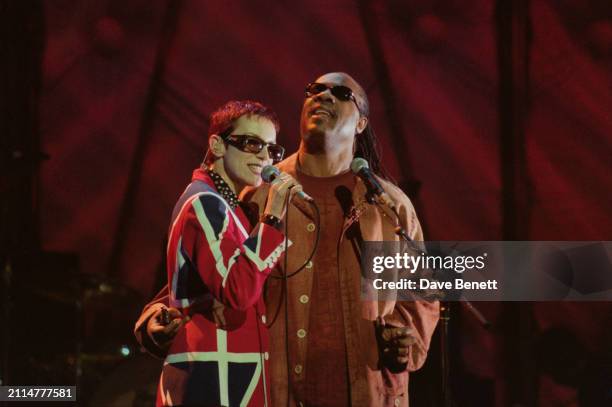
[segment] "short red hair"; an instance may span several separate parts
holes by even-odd
[[[279,132],[280,126],[277,116],[273,110],[259,102],[247,100],[242,101],[229,101],[211,114],[208,136],[216,134],[225,139],[233,130],[233,126],[236,120],[243,116],[257,116],[265,118],[271,121],[274,125],[277,133]]]

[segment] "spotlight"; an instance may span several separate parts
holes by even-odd
[[[131,350],[130,350],[129,346],[125,345],[122,345],[120,349],[120,353],[125,357],[129,356],[131,354]]]

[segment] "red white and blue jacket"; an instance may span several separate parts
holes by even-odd
[[[165,360],[158,389],[157,405],[269,406],[269,380],[267,376],[268,340],[262,291],[266,279],[286,248],[283,234],[267,224],[259,223],[252,228],[243,210],[238,205],[234,211],[215,188],[210,176],[204,170],[196,169],[191,182],[176,204],[170,229],[167,251],[168,284],[170,289],[170,305],[192,317],[178,333]]]

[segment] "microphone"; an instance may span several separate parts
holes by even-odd
[[[267,183],[272,183],[280,174],[280,170],[272,165],[267,165],[262,169],[261,176],[262,180]],[[314,202],[314,199],[307,194],[303,191],[297,191],[296,196],[308,202]]]
[[[376,201],[389,207],[395,211],[395,205],[373,174],[369,167],[369,163],[364,159],[356,156],[351,163],[350,167],[352,172],[362,180],[366,186],[368,192],[366,196],[369,201]]]

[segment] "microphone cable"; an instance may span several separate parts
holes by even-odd
[[[287,195],[286,202],[285,203],[287,210],[285,218],[285,254],[283,262],[283,268],[285,273],[285,277],[283,280],[283,291],[281,292],[281,296],[279,300],[279,307],[277,308],[277,312],[274,318],[273,322],[275,321],[280,309],[280,305],[284,297],[285,340],[286,365],[287,379],[287,401],[286,406],[290,407],[290,372],[289,349],[289,334],[288,299],[288,278],[286,274],[288,266],[288,248],[287,244],[288,242],[289,206],[290,195]]]
[[[273,317],[267,325],[269,328],[274,324],[280,312],[281,305],[283,300],[287,303],[286,299],[287,293],[287,280],[301,272],[311,261],[317,250],[320,239],[320,212],[318,207],[314,201],[309,202],[314,210],[316,223],[316,232],[314,245],[312,250],[305,262],[296,270],[290,273],[286,272],[288,265],[288,227],[289,211],[288,209],[285,218],[285,244],[286,250],[283,262],[283,274],[279,275],[270,274],[270,277],[278,280],[284,280],[279,300]]]
[[[274,316],[270,322],[266,324],[268,329],[273,326],[277,319],[280,312],[281,305],[284,303],[285,341],[286,366],[287,378],[287,406],[290,407],[290,369],[291,365],[289,355],[289,337],[288,294],[288,279],[298,274],[310,263],[316,252],[320,239],[320,210],[314,201],[308,201],[313,209],[315,214],[316,226],[316,233],[313,248],[305,262],[296,270],[287,274],[288,264],[288,253],[289,231],[288,227],[289,223],[289,204],[290,196],[287,195],[285,203],[287,210],[285,217],[285,225],[284,230],[285,238],[284,242],[286,251],[283,261],[283,272],[280,276],[270,275],[271,278],[279,279],[283,280],[281,292]]]

